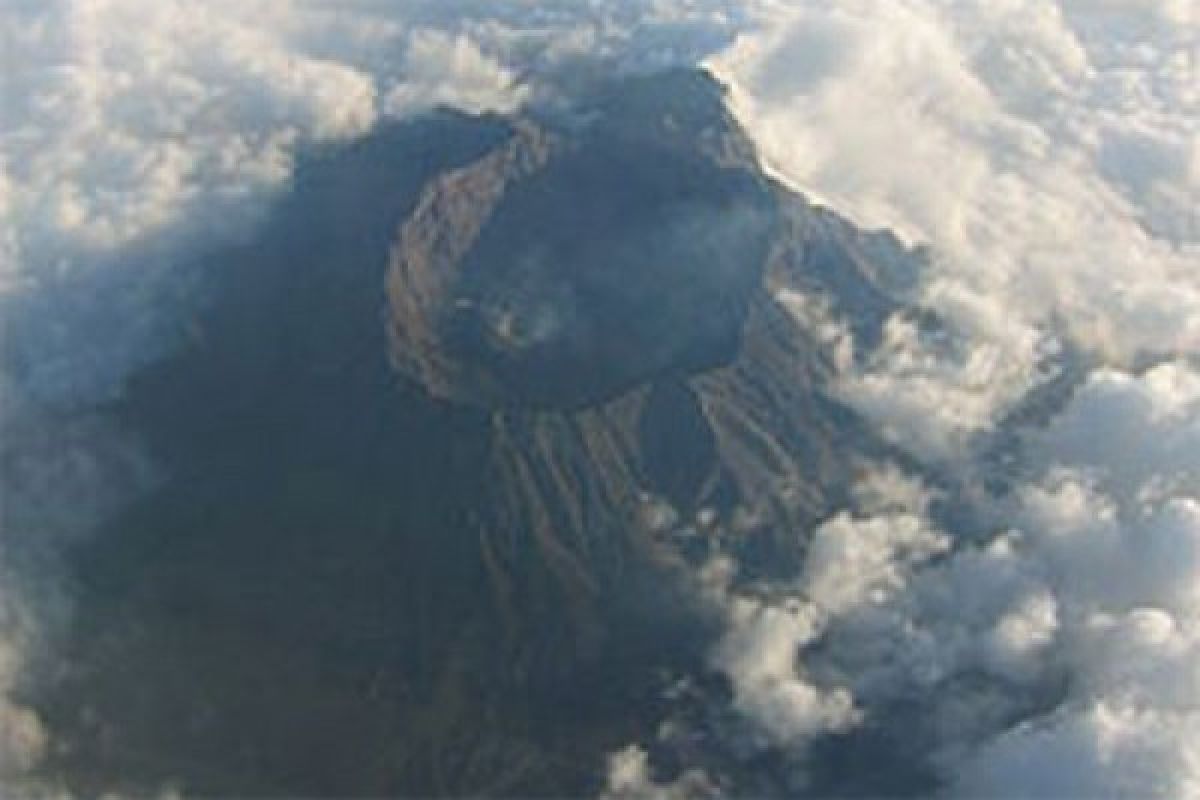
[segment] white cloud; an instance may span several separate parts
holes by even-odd
[[[700,798],[721,797],[721,793],[702,770],[692,769],[686,771],[673,781],[667,783],[655,781],[651,774],[648,756],[643,749],[635,745],[631,745],[610,755],[606,773],[606,789],[601,795],[602,800],[700,800]]]
[[[894,513],[858,519],[843,512],[823,524],[815,531],[807,554],[802,581],[806,594],[828,614],[842,614],[865,605],[886,602],[891,595],[904,588],[909,564],[925,562],[948,549],[949,543],[945,536],[929,529],[921,517],[908,513]]]
[[[1130,503],[1138,498],[1130,493],[1146,493],[1146,501],[1185,490],[1193,494],[1200,492],[1196,465],[1200,455],[1200,375],[1179,363],[1163,363],[1138,376],[1110,369],[1097,370],[1077,393],[1069,407],[1047,430],[1035,434],[1031,447],[1040,460],[1067,466],[1093,466],[1094,476],[1106,489]]]
[[[974,433],[986,430],[1041,378],[1055,337],[1066,336],[1102,359],[1127,366],[1141,353],[1171,354],[1200,351],[1200,168],[1200,74],[1195,55],[1200,45],[1200,21],[1189,3],[1048,2],[1024,0],[989,3],[909,0],[887,3],[814,1],[768,4],[759,14],[757,27],[711,63],[737,87],[735,106],[774,169],[868,226],[889,226],[937,251],[923,303],[948,322],[952,346],[917,336],[898,321],[884,346],[862,371],[847,376],[845,396],[926,457],[944,460]]]
[[[1021,557],[1054,599],[1059,621],[1057,661],[1070,679],[1064,704],[1044,718],[1028,720],[989,739],[968,757],[957,776],[965,792],[1010,796],[1117,796],[1194,797],[1200,790],[1200,629],[1200,501],[1195,493],[1200,472],[1200,449],[1173,450],[1194,438],[1200,410],[1195,401],[1196,372],[1178,364],[1168,364],[1136,376],[1109,370],[1094,375],[1030,448],[1043,475],[1016,495],[1014,514],[1022,531]]]
[[[19,260],[7,266],[6,284],[36,278],[39,272],[62,268],[62,261],[117,247],[173,225],[212,225],[215,216],[247,195],[274,187],[286,178],[292,150],[298,142],[352,136],[369,128],[376,115],[375,88],[370,76],[351,65],[308,55],[292,46],[281,20],[287,12],[279,2],[239,11],[239,4],[140,3],[121,0],[91,3],[60,1],[19,6],[0,18],[6,56],[3,142],[11,212],[6,222],[16,230]]]
[[[38,762],[44,752],[47,741],[46,733],[37,717],[33,713],[11,701],[8,696],[17,686],[25,652],[28,620],[13,598],[0,592],[0,790],[5,786],[5,781],[18,778]],[[12,580],[4,560],[5,552],[0,549],[0,578]]]
[[[813,684],[798,670],[797,657],[800,649],[812,643],[821,632],[816,609],[806,604],[771,603],[733,595],[728,600],[728,618],[725,634],[712,653],[713,666],[728,676],[733,686],[735,708],[760,725],[772,741],[789,746],[802,746],[817,735],[848,730],[856,724],[860,716],[848,691],[839,687],[823,687]]]
[[[955,796],[1046,798],[1082,797],[1093,798],[1192,798],[1200,796],[1200,749],[1189,743],[1200,740],[1200,717],[1194,714],[1158,714],[1101,704],[1080,711],[1057,713],[1050,718],[1024,725],[999,737],[973,756],[952,789]]]
[[[842,397],[877,422],[887,436],[927,461],[955,463],[964,492],[946,500],[959,513],[971,505],[1002,527],[985,542],[968,533],[948,557],[898,559],[917,528],[936,529],[923,511],[906,517],[881,504],[861,505],[862,519],[842,514],[817,532],[797,591],[806,596],[865,596],[856,582],[884,578],[877,603],[835,602],[820,634],[798,642],[799,668],[814,687],[845,687],[866,720],[886,720],[890,704],[916,698],[929,714],[927,746],[954,796],[1200,796],[1200,630],[1200,515],[1200,386],[1188,359],[1200,354],[1200,178],[1196,169],[1200,132],[1200,15],[1190,3],[1062,2],[961,3],[909,0],[888,4],[815,1],[767,7],[755,29],[713,63],[737,85],[737,108],[775,170],[867,225],[888,225],[935,248],[921,303],[939,314],[942,328],[901,313],[887,323],[879,349],[843,360]],[[977,461],[976,437],[995,427],[1058,367],[1061,342],[1069,342],[1091,371],[1048,425],[1023,430],[1016,455],[1001,464]],[[970,486],[991,476],[1018,483],[1012,493],[990,498]],[[1131,365],[1156,358],[1161,364],[1138,374]],[[834,548],[822,536],[843,527]]]
[[[898,313],[886,321],[880,345],[865,358],[862,367],[843,371],[837,396],[878,424],[883,435],[929,461],[951,461],[966,455],[972,436],[991,427],[1000,413],[1014,406],[1040,379],[1044,362],[1054,351],[1032,328],[1016,322],[1003,338],[973,337],[960,330],[924,331],[919,321]],[[992,309],[961,287],[931,286],[931,295],[946,298],[952,294],[967,302],[952,301],[955,312],[977,307],[983,314],[965,320],[963,325],[978,329]]]
[[[932,492],[894,466],[867,470],[853,493],[855,510],[836,514],[809,535],[805,566],[793,580],[739,585],[732,580],[737,566],[724,556],[709,564],[704,583],[726,613],[726,632],[712,652],[712,666],[730,679],[733,709],[766,738],[762,745],[735,740],[747,731],[727,728],[731,752],[765,746],[781,748],[799,764],[816,738],[868,726],[903,729],[952,796],[1025,797],[1200,797],[1200,483],[1200,448],[1195,447],[1200,372],[1182,362],[1168,362],[1137,374],[1107,368],[1091,374],[1054,417],[1024,431],[1023,456],[1011,490],[991,496],[967,488]],[[993,530],[949,532],[938,524],[939,507],[968,518],[998,521]],[[974,465],[981,476],[1009,466]]]
[[[463,33],[453,36],[437,31],[419,31],[410,38],[402,66],[404,80],[392,88],[385,98],[385,109],[390,115],[402,116],[440,106],[448,106],[476,113],[488,110],[513,110],[527,93],[518,84],[518,74],[484,55],[473,41]]]

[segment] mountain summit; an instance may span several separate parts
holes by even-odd
[[[529,118],[515,120],[512,137],[481,160],[438,177],[424,193],[394,248],[388,281],[395,363],[438,396],[484,405],[568,408],[595,405],[664,374],[688,375],[734,359],[752,295],[761,283],[774,212],[769,184],[758,171],[750,146],[734,125],[712,80],[702,73],[684,72],[612,86],[577,107],[569,130]]]

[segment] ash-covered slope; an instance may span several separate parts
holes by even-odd
[[[704,609],[690,600],[682,560],[703,557],[711,519],[730,520],[746,564],[787,571],[795,564],[804,529],[834,505],[860,454],[879,447],[824,390],[832,367],[816,338],[775,299],[781,288],[822,295],[869,337],[914,260],[889,237],[863,234],[766,178],[707,74],[678,71],[602,87],[567,110],[505,119],[442,115],[380,132],[345,149],[314,155],[257,239],[211,259],[211,297],[187,348],[138,376],[112,413],[149,445],[162,467],[163,483],[74,558],[81,597],[65,669],[46,690],[40,709],[62,744],[46,766],[85,793],[176,784],[196,793],[318,795],[577,794],[595,786],[604,752],[639,735],[656,717],[657,673],[695,667],[709,635]],[[699,522],[686,542],[662,538],[666,506]]]

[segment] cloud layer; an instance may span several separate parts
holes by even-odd
[[[1093,374],[1046,427],[1027,432],[1022,477],[1005,493],[983,497],[932,491],[894,466],[866,472],[853,505],[812,531],[805,568],[791,581],[738,589],[735,564],[723,556],[707,565],[705,578],[712,600],[726,613],[726,633],[712,653],[713,668],[730,679],[733,710],[752,724],[751,730],[725,729],[726,749],[752,755],[780,749],[801,766],[787,777],[790,792],[814,788],[805,757],[818,739],[866,728],[898,732],[954,797],[1194,797],[1200,786],[1200,598],[1200,469],[1194,445],[1200,426],[1200,372],[1179,364],[1163,364],[1137,376],[1104,368]],[[976,508],[976,519],[994,520],[976,533],[947,529],[937,508]],[[845,791],[836,778],[821,791]],[[718,772],[708,780],[731,782]]]
[[[888,348],[872,355],[868,368],[847,378],[847,397],[930,457],[946,458],[972,434],[986,429],[1041,379],[1061,337],[1109,362],[1129,365],[1145,358],[1200,350],[1200,217],[1200,96],[1196,91],[1200,20],[1194,5],[1128,2],[1038,2],[968,3],[910,0],[887,4],[816,1],[768,5],[759,11],[759,25],[711,63],[738,88],[736,107],[769,161],[784,177],[869,226],[886,226],[934,247],[938,268],[919,299],[961,335],[950,345],[897,319],[888,330]]]
[[[714,652],[714,667],[731,681],[733,709],[755,725],[761,748],[779,748],[801,763],[819,739],[835,741],[848,731],[904,729],[902,736],[951,796],[1200,796],[1196,586],[1200,584],[1200,458],[1196,360],[1200,353],[1200,94],[1200,16],[1191,4],[1116,2],[895,3],[813,2],[760,5],[752,28],[709,63],[734,86],[737,112],[777,174],[868,226],[888,226],[933,249],[932,266],[913,301],[935,317],[901,312],[888,322],[878,348],[857,352],[846,322],[810,313],[822,300],[785,295],[779,300],[836,352],[843,398],[942,478],[933,494],[891,466],[870,477],[858,503],[815,529],[804,571],[791,582],[740,590],[727,561],[714,562],[729,631]],[[804,767],[789,777],[793,792],[813,785]]]

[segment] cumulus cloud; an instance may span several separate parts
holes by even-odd
[[[1031,568],[1036,566],[1060,607],[1059,659],[1072,680],[1064,703],[1046,716],[1024,722],[990,740],[968,758],[958,778],[966,790],[1026,796],[1058,795],[1192,797],[1200,790],[1200,748],[1195,733],[1200,720],[1200,637],[1195,622],[1200,608],[1200,499],[1196,492],[1200,469],[1200,450],[1174,451],[1173,447],[1194,441],[1200,414],[1195,392],[1197,372],[1180,364],[1164,364],[1138,376],[1102,370],[1082,386],[1067,409],[1036,437],[1031,450],[1045,469],[1040,481],[1023,489],[1015,500]]]
[[[694,768],[686,771],[673,781],[665,782],[656,781],[652,775],[648,756],[645,750],[634,744],[612,754],[609,758],[606,773],[605,790],[600,796],[606,800],[693,800],[722,796],[719,788],[713,784],[703,770]]]
[[[878,348],[839,359],[842,398],[876,422],[884,434],[929,464],[952,463],[961,479],[938,504],[864,502],[813,532],[808,566],[788,590],[828,609],[817,631],[793,639],[797,672],[815,691],[846,690],[867,726],[899,718],[953,796],[1193,797],[1199,795],[1197,612],[1200,456],[1195,358],[1200,351],[1200,219],[1196,156],[1200,133],[1196,62],[1200,18],[1192,4],[1124,2],[997,3],[901,2],[887,5],[815,1],[762,8],[758,26],[712,62],[735,86],[736,109],[780,175],[867,224],[889,226],[935,252],[919,302],[932,316],[901,312],[888,322]],[[828,344],[855,349],[844,324],[825,315],[816,320]],[[987,433],[1017,435],[1005,460],[985,459]],[[1075,386],[1047,404],[1030,398],[1058,375]],[[780,298],[802,320],[813,317],[811,300]],[[926,547],[906,547],[920,529],[927,531]],[[974,528],[947,527],[967,515]],[[1003,490],[980,490],[998,477]]]
[[[1080,797],[1099,798],[1143,797],[1184,798],[1195,797],[1200,790],[1195,751],[1183,752],[1175,743],[1196,739],[1200,732],[1195,715],[1146,714],[1133,709],[1100,705],[1082,712],[1056,715],[1051,719],[1028,724],[991,742],[971,759],[954,788],[961,796],[992,796],[1042,798]]]
[[[1200,280],[1194,267],[1200,255],[1200,171],[1200,100],[1195,60],[1200,23],[1188,4],[1073,2],[956,3],[939,0],[906,0],[888,4],[816,1],[767,5],[759,10],[757,27],[711,62],[735,87],[736,108],[773,167],[784,177],[869,226],[887,226],[934,247],[937,255],[921,304],[937,312],[945,327],[935,335],[922,334],[907,320],[893,321],[884,348],[847,379],[845,396],[929,459],[946,459],[976,432],[985,431],[1031,387],[1041,382],[1062,337],[1110,362],[1129,365],[1145,354],[1165,355],[1200,350]]]
[[[1114,369],[1098,369],[1079,390],[1068,408],[1047,429],[1032,436],[1031,448],[1039,460],[1074,467],[1090,467],[1094,478],[1107,490],[1131,505],[1139,499],[1147,503],[1178,493],[1200,494],[1196,467],[1200,452],[1200,382],[1195,371],[1181,364],[1168,362],[1154,367],[1137,377]]]
[[[17,260],[7,265],[6,284],[35,278],[71,257],[123,245],[173,224],[211,223],[220,207],[285,179],[291,151],[301,137],[317,140],[353,135],[367,129],[375,119],[375,88],[369,76],[350,65],[311,56],[290,45],[278,22],[286,10],[278,3],[238,13],[236,4],[218,4],[201,11],[184,3],[63,2],[16,4],[1,19],[6,54],[4,148],[10,214],[5,218],[16,232]]]
[[[712,661],[715,668],[730,678],[734,694],[734,707],[760,725],[771,740],[788,746],[801,745],[821,734],[844,731],[856,724],[859,714],[848,691],[838,687],[820,687],[810,682],[798,667],[796,660],[799,649],[813,642],[820,631],[816,609],[801,603],[762,601],[732,594],[729,599],[725,634],[713,652]]]
[[[1188,446],[1200,421],[1195,368],[1169,362],[1139,374],[1103,369],[1078,388],[1064,409],[1039,429],[1027,430],[1023,477],[1011,491],[989,497],[935,495],[894,466],[867,472],[856,490],[855,510],[834,515],[812,533],[805,565],[795,580],[747,590],[732,588],[728,561],[713,562],[728,612],[727,632],[714,649],[713,666],[732,682],[734,708],[766,736],[766,743],[800,759],[817,738],[869,726],[885,730],[898,725],[951,796],[1060,797],[1193,797],[1200,788],[1200,645],[1200,529],[1200,450]],[[972,534],[945,529],[936,510],[948,502],[955,507],[980,503],[990,506],[979,518],[1003,521],[989,531]]]
[[[446,106],[474,112],[490,110],[511,110],[526,94],[517,84],[518,74],[483,54],[475,43],[464,34],[453,36],[437,31],[422,31],[410,39],[403,63],[403,69],[406,80],[390,89],[384,101],[386,111],[392,115],[399,116],[440,106]]]

